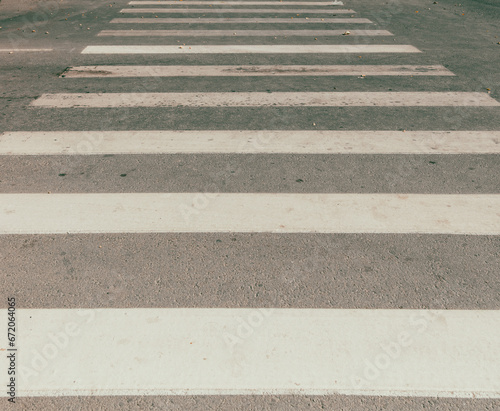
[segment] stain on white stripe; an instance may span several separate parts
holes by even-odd
[[[74,194],[0,194],[0,234],[123,233],[182,232],[255,232],[286,233],[406,233],[500,235],[500,194],[476,195],[394,194],[341,194],[213,193],[78,193]]]
[[[181,46],[155,45],[109,45],[87,46],[82,52],[82,54],[307,54],[324,53],[328,54],[357,53],[420,53],[420,50],[410,45],[240,45],[237,44],[233,45],[203,45]]]
[[[232,66],[228,65],[222,66],[118,66],[101,65],[103,66],[86,66],[70,67],[59,76],[67,78],[103,77],[167,77],[190,76],[372,76],[455,76],[452,72],[440,65],[420,66],[398,65],[286,65],[263,66],[251,65]]]
[[[336,107],[359,106],[386,107],[418,107],[445,106],[500,106],[500,103],[487,94],[478,92],[275,92],[271,93],[263,92],[223,92],[220,93],[73,93],[44,94],[31,102],[30,106],[41,107],[73,108],[77,107],[102,108],[137,107],[263,107],[267,106],[306,107]]]
[[[169,8],[171,9],[163,8],[133,8],[131,9],[124,9],[120,10],[120,13],[130,13],[141,14],[152,13],[156,14],[163,13],[168,13],[172,14],[181,13],[216,13],[220,14],[225,13],[232,13],[259,14],[270,13],[274,14],[278,13],[305,14],[320,14],[325,15],[348,14],[352,14],[357,13],[353,10],[347,9],[270,9],[272,8],[264,9],[235,9],[213,8],[203,8],[199,9],[187,8]]]
[[[12,49],[0,49],[0,52],[3,53],[31,52],[49,52],[54,50],[50,48],[40,48],[24,49],[14,48]]]
[[[271,24],[284,23],[288,24],[305,23],[317,23],[340,24],[369,24],[373,22],[365,18],[308,18],[300,17],[296,17],[292,19],[288,18],[278,18],[274,17],[264,18],[197,18],[116,18],[111,20],[110,23],[121,23],[132,24],[136,23],[147,24],[170,23],[181,24],[185,23],[190,24],[198,23],[202,24],[213,23],[221,24],[230,23],[266,23]]]
[[[324,30],[132,30],[103,30],[97,34],[100,36],[129,37],[154,37],[183,36],[196,36],[209,37],[214,36],[235,37],[242,36],[249,37],[256,36],[260,37],[265,36],[309,36],[313,37],[342,36],[349,32],[349,36],[392,36],[393,34],[386,30],[358,30],[354,29]]]
[[[180,308],[130,309],[19,309],[16,314],[21,325],[16,335],[21,349],[16,359],[18,396],[191,395],[254,395],[273,394],[318,395],[331,394],[406,396],[500,398],[500,310],[415,310],[222,308],[216,309]],[[8,370],[7,354],[0,355],[0,368]],[[6,388],[9,376],[5,372],[0,374],[0,382]],[[3,321],[0,327],[3,335],[7,335],[7,322]],[[6,348],[7,340],[3,338],[0,347]],[[7,397],[7,389],[2,389],[0,396]]]
[[[242,131],[210,130],[190,131],[163,130],[155,131],[28,131],[6,132],[0,135],[0,155],[61,155],[144,154],[207,153],[259,153],[336,154],[500,154],[500,131],[355,131],[277,130],[246,130]]]
[[[178,1],[132,1],[127,4],[132,5],[241,5],[245,6],[252,5],[262,5],[285,6],[291,5],[294,6],[300,6],[304,5],[311,6],[329,6],[333,4],[328,1],[323,1],[319,2],[313,1],[243,1],[201,1],[187,0],[182,3]],[[334,12],[334,9],[330,10]]]

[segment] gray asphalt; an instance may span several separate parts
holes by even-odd
[[[108,24],[113,17],[137,17],[117,13],[127,2],[70,1],[42,3],[35,11],[3,12],[0,1],[0,48],[54,48],[54,52],[0,54],[0,132],[20,130],[262,129],[401,130],[500,130],[499,108],[375,108],[355,107],[311,108],[192,108],[48,109],[28,107],[30,102],[43,93],[67,92],[364,91],[488,91],[500,101],[500,6],[496,0],[470,0],[460,5],[453,0],[411,0],[399,1],[345,0],[346,6],[357,11],[356,17],[372,19],[377,25],[354,25],[358,29],[388,29],[396,38],[239,38],[112,38],[95,36],[102,29],[128,29],[129,24]],[[223,307],[500,309],[500,238],[491,236],[431,235],[317,234],[168,234],[30,235],[0,236],[0,307],[5,309],[7,298],[14,295],[22,308]],[[0,156],[0,193],[54,192],[201,192],[212,186],[222,192],[335,193],[500,193],[500,161],[497,155],[208,155],[36,156]],[[84,409],[303,410],[493,410],[500,409],[500,400],[350,396],[190,396],[182,397],[110,397],[22,398],[17,405],[19,409],[76,410]],[[58,77],[67,67],[96,64],[163,64],[182,65],[217,64],[443,64],[457,77],[285,77],[105,79],[71,79]],[[417,55],[186,55],[180,56],[80,55],[86,45],[125,44],[411,44],[424,52]],[[142,24],[140,29],[272,29],[273,25]],[[345,28],[338,24],[307,24],[307,29]],[[279,29],[298,29],[296,25],[279,24]]]

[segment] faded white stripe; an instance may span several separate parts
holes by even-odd
[[[318,395],[331,394],[448,397],[500,398],[500,310],[421,310],[319,309],[207,308],[151,309],[21,309],[17,310],[19,351],[17,355],[17,384],[19,396],[187,395],[254,395],[273,394]],[[0,372],[1,396],[6,397],[8,374]],[[9,369],[5,352],[0,358],[0,368]],[[7,320],[0,324],[1,335],[7,335]],[[6,347],[7,341],[4,337],[1,347]]]
[[[410,45],[238,45],[199,45],[185,46],[151,45],[109,45],[87,46],[82,52],[82,54],[283,54],[306,54],[325,53],[329,54],[348,53],[420,53],[420,50]]]
[[[10,53],[19,52],[49,52],[54,50],[50,48],[41,48],[35,49],[37,48],[29,49],[24,49],[15,48],[11,49],[0,49],[0,52],[4,53],[6,52]]]
[[[162,130],[158,131],[29,131],[7,132],[0,134],[0,155],[61,155],[131,154],[218,153],[248,153],[353,154],[500,154],[500,131],[370,131],[256,130],[235,131],[215,130],[185,131]]]
[[[180,232],[260,232],[283,233],[406,233],[500,235],[500,194],[476,195],[406,194],[327,194],[211,193],[101,193],[79,194],[0,194],[0,234],[123,233]]]
[[[31,106],[68,108],[81,107],[108,108],[131,107],[259,107],[269,106],[306,107],[335,107],[358,106],[387,107],[407,107],[454,106],[500,106],[500,103],[487,94],[478,92],[276,92],[270,93],[264,92],[224,92],[220,93],[72,93],[44,94],[31,102]]]
[[[392,36],[393,34],[386,30],[368,30],[343,29],[339,30],[104,30],[97,34],[100,36],[129,37],[147,37],[192,36],[213,37],[211,36],[238,37],[244,36],[246,37],[279,36],[288,36],[292,37],[301,36],[321,37],[338,36]]]
[[[431,75],[442,76],[455,76],[452,72],[439,65],[424,66],[394,65],[286,65],[263,66],[251,65],[232,66],[228,65],[222,66],[116,66],[101,65],[103,66],[86,66],[72,67],[62,73],[60,77],[72,78],[95,77],[166,77],[189,76],[373,76],[427,76]]]
[[[363,18],[311,18],[297,17],[293,18],[278,18],[274,17],[264,18],[183,18],[116,18],[111,20],[110,23],[123,23],[130,24],[139,23],[146,24],[157,23],[192,24],[201,23],[199,24],[215,23],[219,24],[250,23],[262,23],[271,24],[284,23],[288,24],[305,23],[318,23],[341,24],[369,24],[373,21]]]
[[[304,5],[311,6],[329,6],[334,5],[329,1],[316,2],[314,1],[243,1],[209,1],[211,2],[203,1],[187,0],[183,2],[175,1],[132,1],[127,4],[132,5],[178,5],[182,6],[197,5],[241,5],[245,6],[252,5],[262,5],[285,6],[291,5],[292,6]],[[334,11],[335,9],[330,10]]]
[[[203,8],[199,9],[189,8],[132,8],[130,9],[124,9],[120,10],[120,13],[133,13],[138,14],[153,13],[157,14],[164,13],[169,13],[173,14],[178,13],[243,13],[247,14],[256,13],[262,14],[266,13],[270,13],[274,14],[279,13],[306,14],[322,14],[332,16],[330,15],[343,14],[352,14],[356,13],[354,10],[346,9],[273,9],[269,8],[265,9],[241,9],[209,8]]]
[[[126,3],[135,5],[144,4],[153,5],[157,4],[161,4],[165,1],[170,1],[176,4],[192,3],[194,1],[198,1],[209,5],[214,4],[213,0],[136,0]],[[264,2],[270,2],[274,3],[283,2],[288,3],[298,1],[296,0],[228,0],[233,1],[238,4],[246,4],[250,1],[251,2],[256,1],[260,4]],[[324,4],[331,5],[342,5],[344,4],[340,1],[335,0],[333,1],[324,1]],[[316,0],[299,0],[304,2],[308,5]],[[216,0],[223,3],[225,3],[224,0]]]

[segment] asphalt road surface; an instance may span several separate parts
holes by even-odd
[[[500,7],[495,0],[471,0],[461,4],[448,0],[345,0],[343,5],[326,0],[148,1],[84,1],[9,2],[0,2],[0,305],[4,314],[0,323],[0,409],[89,410],[210,410],[497,410],[500,406]]]

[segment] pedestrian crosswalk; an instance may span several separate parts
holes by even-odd
[[[251,192],[244,187],[235,192],[225,186],[228,177],[253,156],[266,156],[268,167],[275,162],[318,159],[328,168],[338,157],[352,158],[351,167],[342,172],[350,180],[359,163],[384,156],[394,166],[396,156],[408,156],[408,168],[422,155],[433,166],[444,157],[499,156],[500,130],[464,128],[389,129],[376,120],[382,110],[407,118],[410,110],[497,110],[500,103],[487,92],[455,89],[455,72],[440,64],[422,59],[426,52],[411,44],[400,44],[396,35],[362,16],[362,10],[340,9],[340,1],[183,1],[132,1],[119,14],[184,14],[188,17],[115,17],[109,22],[121,28],[101,30],[81,51],[81,64],[59,73],[60,89],[42,93],[30,101],[27,110],[77,116],[83,112],[105,117],[110,110],[139,111],[136,130],[111,121],[102,131],[94,124],[75,123],[74,130],[18,130],[0,132],[0,156],[67,163],[126,157],[139,164],[143,155],[182,167],[187,160],[196,164],[190,172],[205,178],[202,161],[226,161],[227,168],[214,177],[222,190],[198,190],[145,192],[140,188],[85,191],[76,186],[69,192],[49,192],[43,186],[31,193],[18,186],[0,196],[0,237],[59,238],[74,239],[92,245],[90,271],[102,264],[94,243],[118,234],[117,241],[145,241],[173,264],[175,251],[159,247],[165,237],[173,248],[177,238],[188,236],[190,243],[179,251],[185,255],[194,254],[201,238],[214,235],[215,244],[238,242],[239,235],[289,242],[308,243],[318,238],[333,240],[348,268],[350,261],[348,241],[387,241],[395,246],[412,240],[425,250],[421,258],[431,260],[433,275],[439,265],[425,243],[431,238],[460,253],[456,240],[494,242],[500,235],[500,194],[461,189],[443,193],[401,191],[365,192],[302,192],[288,184],[279,192]],[[312,291],[293,288],[294,302],[259,305],[262,281],[250,284],[255,303],[242,307],[237,297],[208,305],[198,302],[204,292],[189,270],[210,278],[214,273],[207,268],[212,260],[206,258],[185,270],[181,286],[194,290],[192,305],[177,303],[174,282],[168,286],[171,297],[153,304],[138,299],[131,308],[117,307],[107,300],[86,305],[36,306],[20,310],[20,396],[43,397],[189,395],[366,395],[412,397],[500,398],[500,310],[463,307],[436,310],[432,302],[425,307],[400,295],[391,309],[383,309],[384,292],[374,304],[341,306],[324,294],[325,306],[304,306],[299,300]],[[333,116],[342,116],[343,110],[356,110],[350,128],[317,129],[313,114],[296,111],[311,123],[310,129],[287,128],[262,118],[258,129],[232,129],[211,120],[210,112],[239,109],[248,117],[259,115],[253,110],[282,109],[325,110]],[[369,251],[361,248],[356,260],[364,265],[363,277],[381,278],[372,268],[377,259],[396,258],[403,287],[417,287],[417,295],[436,287],[434,278],[416,286],[404,266],[413,259],[399,260],[391,250],[365,263]],[[157,129],[146,121],[166,109],[191,111],[191,122],[181,129]],[[282,82],[297,79],[318,80],[327,86],[321,91],[296,86],[288,91],[259,89],[258,79]],[[317,272],[343,293],[351,293],[343,277],[353,275],[348,269],[330,273],[328,254]],[[285,252],[249,250],[248,261],[258,264],[258,254],[289,264],[302,257]],[[108,262],[103,269],[131,299],[131,287]],[[228,78],[257,85],[251,90],[222,90],[221,83]],[[165,263],[163,277],[144,285],[153,294],[170,280],[170,267]],[[442,78],[452,87],[437,89],[410,85],[414,77],[423,83]],[[335,44],[303,44],[301,37],[335,37]],[[283,44],[254,43],[261,37],[287,37]],[[357,115],[374,119],[371,129],[357,127]],[[198,81],[166,89],[165,84],[185,78]],[[311,23],[343,25],[332,29],[309,29]],[[378,79],[362,87],[351,82],[358,78]],[[299,281],[286,271],[279,274],[288,284]],[[62,84],[79,84],[79,92],[66,92]],[[136,250],[131,250],[122,264],[133,264]],[[244,282],[248,272],[241,266],[235,276]],[[284,281],[268,286],[279,296]],[[291,59],[301,55],[312,59],[301,65]],[[135,278],[151,268],[152,262],[138,268]],[[245,29],[227,29],[218,25],[245,24]],[[154,91],[139,83],[155,79]],[[224,258],[215,249],[209,248],[213,260]],[[65,279],[84,276],[71,269]],[[230,286],[217,274],[220,290]],[[214,301],[221,297],[212,289],[208,298]],[[0,368],[7,369],[7,359],[0,358]],[[265,279],[274,275],[271,270],[260,275]],[[289,13],[291,17],[261,17]],[[210,24],[198,30],[190,24]],[[298,185],[305,182],[298,176],[292,177]],[[203,109],[202,125],[195,123]],[[277,26],[259,29],[266,22]],[[72,293],[87,295],[82,288]]]

